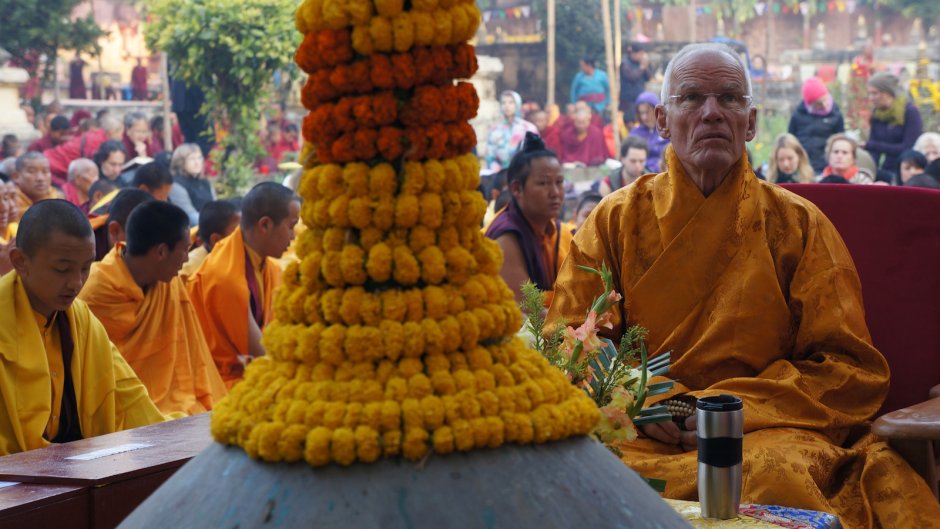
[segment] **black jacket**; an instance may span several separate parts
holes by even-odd
[[[833,103],[832,111],[827,116],[818,116],[809,113],[803,103],[799,102],[793,112],[789,123],[788,132],[798,139],[806,151],[813,169],[817,174],[821,173],[828,163],[825,153],[826,141],[831,135],[844,132],[845,128],[843,116],[837,104]]]

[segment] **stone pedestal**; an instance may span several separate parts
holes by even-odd
[[[29,79],[28,73],[24,69],[9,67],[0,67],[0,135],[15,134],[24,146],[41,135],[28,120],[26,115],[20,107],[19,100],[19,87],[25,84]]]
[[[314,469],[305,464],[268,464],[250,459],[241,449],[214,444],[181,469],[119,526],[123,529],[208,528],[316,527],[320,529],[377,528],[416,528],[565,529],[577,527],[649,529],[682,529],[691,527],[631,470],[599,443],[583,436],[559,442],[534,446],[504,445],[497,449],[472,451],[444,456],[432,455],[420,465],[395,459],[342,467],[332,465]]]
[[[495,57],[479,55],[478,59],[479,69],[471,81],[476,89],[480,102],[477,117],[471,123],[477,135],[478,153],[481,157],[485,154],[486,135],[491,124],[497,121],[501,116],[500,105],[496,88],[496,80],[502,75],[504,68],[502,61]]]

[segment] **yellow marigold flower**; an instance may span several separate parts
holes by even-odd
[[[511,388],[504,386],[499,386],[494,390],[498,400],[500,413],[514,412],[515,408],[515,405],[513,401],[514,395]]]
[[[325,320],[330,323],[340,323],[342,319],[340,311],[341,310],[344,291],[340,289],[331,289],[322,292],[320,299],[321,311]]]
[[[468,251],[460,247],[456,247],[447,251],[445,255],[447,266],[449,280],[454,284],[460,285],[466,282],[473,275],[477,272],[477,261]]]
[[[477,447],[491,446],[490,433],[489,425],[484,417],[476,417],[469,420],[473,432],[474,444]]]
[[[531,414],[534,431],[534,441],[537,443],[544,443],[554,438],[555,433],[554,429],[560,426],[555,425],[552,419],[552,415],[549,409],[551,406],[538,406]]]
[[[407,382],[404,378],[398,377],[392,377],[387,382],[385,388],[385,398],[389,400],[402,401],[407,395]]]
[[[356,458],[356,443],[354,431],[349,428],[342,427],[334,430],[332,436],[330,447],[331,457],[333,461],[343,466],[347,466],[353,463]]]
[[[429,286],[424,289],[424,308],[426,316],[435,320],[443,319],[447,314],[447,310],[448,300],[443,288],[434,286]]]
[[[455,448],[455,439],[452,429],[448,426],[442,426],[434,430],[433,435],[433,447],[435,452],[442,455],[452,453]]]
[[[456,39],[467,40],[469,37],[463,37],[468,34],[472,36],[476,30],[475,26],[471,32],[472,20],[465,9],[462,9],[458,7],[458,8],[450,10],[452,30],[452,38]]]
[[[425,12],[413,11],[412,15],[415,25],[415,46],[430,46],[434,41],[434,20],[431,13]]]
[[[429,160],[425,165],[425,189],[426,193],[431,193],[439,196],[443,191],[445,184],[444,182],[446,177],[443,165],[437,160]]]
[[[334,375],[335,369],[331,364],[321,363],[314,364],[311,379],[313,382],[332,380]]]
[[[306,20],[305,9],[309,5],[305,1],[295,12],[294,19],[295,27],[297,31],[304,34],[308,33],[311,29]]]
[[[368,188],[369,172],[369,167],[363,163],[351,163],[343,166],[342,173],[343,183],[348,195],[353,196],[362,196]]]
[[[321,227],[329,225],[330,221],[329,210],[331,202],[329,199],[318,199],[313,205],[313,211],[311,216],[304,216],[304,220],[308,225]]]
[[[366,329],[359,325],[355,325],[347,328],[346,339],[344,346],[346,357],[353,362],[360,362],[365,360],[370,349],[375,349],[379,344],[372,341],[373,336],[370,336]]]
[[[507,327],[507,323],[509,320],[505,306],[501,304],[491,304],[490,314],[493,320],[493,331],[495,336],[502,336],[508,334],[512,334],[519,329],[515,329],[512,331],[508,331]]]
[[[355,428],[356,455],[361,462],[370,463],[375,461],[381,456],[382,452],[379,442],[379,435],[377,431],[367,426],[363,425]]]
[[[354,228],[361,229],[367,228],[371,223],[372,210],[369,201],[364,198],[352,198],[349,202],[348,218],[350,223]]]
[[[461,216],[461,212],[462,204],[459,192],[446,191],[439,196],[441,200],[443,209],[443,220],[442,225],[449,226],[454,226],[456,222]]]
[[[366,296],[361,300],[360,309],[360,316],[363,323],[374,327],[379,325],[382,320],[381,317],[381,305],[380,298],[371,294]]]
[[[477,189],[479,185],[479,178],[480,166],[478,158],[471,154],[461,156],[457,157],[453,160],[459,165],[461,174],[463,174],[465,178],[470,178],[466,182],[465,180],[464,189],[470,190]]]
[[[401,453],[401,447],[402,435],[400,430],[388,431],[382,434],[382,442],[383,454],[387,457],[395,457]]]
[[[474,446],[474,437],[473,430],[469,421],[460,419],[462,420],[455,421],[451,426],[453,430],[455,439],[455,445],[458,450],[464,452],[471,450]]]
[[[554,384],[549,379],[542,377],[540,377],[533,380],[540,386],[542,391],[544,402],[551,404],[556,404],[560,402],[560,397]]]
[[[520,434],[518,442],[524,444],[531,443],[535,437],[535,433],[534,422],[531,416],[525,414],[517,415],[520,420]]]
[[[393,254],[394,261],[393,272],[393,278],[399,285],[410,286],[416,284],[420,278],[421,271],[416,258],[407,247],[399,246],[394,249]]]
[[[474,309],[483,306],[488,300],[487,292],[479,278],[481,276],[475,276],[470,278],[462,285],[460,287],[461,294],[465,297],[468,309]]]
[[[384,393],[381,385],[376,380],[364,380],[362,384],[361,397],[363,402],[370,403],[381,402],[384,398]]]
[[[459,292],[457,286],[453,285],[447,285],[449,302],[448,306],[448,310],[451,315],[459,314],[467,309],[466,303],[464,297]]]
[[[447,371],[438,371],[431,374],[431,381],[432,387],[435,393],[439,395],[452,395],[456,393],[456,385],[452,376]]]
[[[325,399],[335,402],[341,402],[345,403],[350,401],[350,397],[351,393],[349,383],[345,381],[335,381],[326,383],[326,386],[328,395]]]
[[[370,25],[370,34],[375,52],[387,53],[392,51],[393,45],[393,31],[391,22],[387,19],[380,17],[371,18]]]
[[[322,466],[330,463],[330,448],[332,437],[332,430],[321,426],[313,429],[307,434],[304,453],[304,458],[311,466]]]
[[[452,372],[455,372],[459,370],[469,370],[469,366],[465,355],[459,351],[448,355],[448,360],[450,361],[452,368]]]
[[[383,243],[378,243],[370,249],[366,268],[369,276],[373,281],[380,283],[386,282],[391,278],[392,272],[392,262],[393,254],[391,249]],[[385,310],[384,304],[382,309]],[[388,313],[385,317],[388,318]]]
[[[342,251],[340,262],[343,278],[347,284],[354,285],[360,285],[366,282],[368,276],[365,267],[366,256],[364,250],[359,246],[350,244],[345,246]]]
[[[461,205],[459,217],[455,219],[455,222],[463,226],[477,226],[481,224],[486,210],[486,200],[477,192],[470,192],[466,191],[460,194]],[[478,230],[475,235],[480,235]]]
[[[421,279],[426,283],[434,285],[440,283],[445,279],[447,272],[446,264],[443,252],[437,246],[429,246],[423,250],[418,254],[418,258],[421,264]]]
[[[451,316],[448,316],[438,322],[443,338],[442,346],[445,353],[450,353],[455,351],[460,347],[461,343],[460,325],[455,317]]]
[[[469,311],[458,314],[457,318],[461,328],[461,347],[465,350],[469,350],[473,348],[478,344],[481,335],[478,323],[472,312]]]
[[[467,420],[479,417],[483,414],[479,403],[473,391],[464,390],[459,392],[456,396],[457,401],[460,407],[460,413],[462,418]]]
[[[316,169],[306,170],[301,177],[299,185],[298,184],[297,194],[305,200],[305,202],[314,201],[318,198],[316,174],[315,173]]]
[[[320,269],[321,265],[322,253],[318,252],[312,252],[301,261],[300,270],[302,283],[309,288],[312,287],[316,289],[319,285]]]
[[[438,10],[433,15],[435,27],[435,32],[432,45],[439,46],[446,46],[452,42],[452,19],[448,11]]]
[[[301,331],[298,337],[297,346],[294,352],[295,358],[299,361],[313,365],[318,362],[320,358],[319,351],[319,344],[321,332],[324,328],[322,324],[317,323],[312,325]]]
[[[393,400],[387,400],[382,403],[381,410],[381,428],[382,432],[389,432],[399,430],[401,426],[401,408],[397,401]]]
[[[346,412],[346,404],[342,402],[327,402],[323,418],[323,425],[331,429],[335,429],[343,424],[343,420]]]
[[[369,193],[371,198],[377,199],[394,195],[396,193],[398,185],[397,175],[393,167],[387,163],[381,163],[370,169],[369,178]]]
[[[432,394],[432,387],[430,379],[424,373],[418,373],[409,378],[408,383],[409,391],[409,395],[414,398],[421,399]]]
[[[416,11],[433,11],[437,9],[438,5],[438,0],[412,0],[412,9]]]
[[[444,351],[444,336],[440,327],[436,321],[426,317],[421,323],[422,333],[425,340],[424,349],[426,354],[442,354]]]
[[[440,160],[444,173],[444,192],[458,192],[464,189],[464,177],[460,171],[460,167],[457,162],[456,158]]]
[[[412,322],[418,322],[424,318],[423,296],[420,290],[416,289],[411,289],[403,292],[403,300],[407,308],[405,319]]]
[[[349,226],[348,210],[349,208],[349,196],[341,195],[332,201],[329,207],[330,221],[333,226],[344,228]]]
[[[404,5],[404,0],[375,0],[375,7],[378,14],[380,16],[388,18],[392,18],[402,12]]]
[[[361,419],[361,424],[377,432],[381,429],[382,409],[382,401],[367,402],[363,409]]]
[[[420,358],[402,358],[398,364],[398,376],[406,380],[424,371],[424,365]]]
[[[352,287],[346,289],[342,295],[342,300],[339,312],[343,322],[347,325],[353,325],[361,323],[360,311],[360,307],[366,294],[362,287]]]
[[[512,388],[515,396],[514,400],[515,404],[515,411],[518,413],[527,413],[532,410],[533,406],[525,387],[521,385],[517,385]]]
[[[426,225],[421,224],[421,225],[416,226],[409,232],[409,246],[413,252],[417,253],[428,247],[433,246],[436,241],[436,236],[434,231]]]
[[[383,356],[392,360],[397,360],[401,355],[405,346],[405,335],[403,327],[398,321],[390,320],[382,320],[379,327],[379,332],[381,336],[382,352]]]
[[[423,412],[419,400],[414,398],[406,398],[401,405],[403,425],[406,431],[413,428],[423,428]]]
[[[496,386],[495,377],[489,370],[483,369],[478,369],[473,371],[476,382],[477,391],[494,390]]]
[[[495,393],[488,391],[482,391],[477,393],[477,399],[481,405],[482,411],[484,416],[492,416],[497,415],[500,411],[499,400]]]
[[[320,354],[322,361],[338,367],[346,359],[343,347],[345,339],[346,328],[340,325],[331,325],[321,333],[320,348]]]
[[[305,416],[306,410],[309,404],[299,398],[290,402],[290,406],[286,416],[285,423],[290,426],[293,425],[304,425]]]
[[[504,365],[498,364],[494,364],[491,369],[498,386],[503,387],[512,386],[516,383],[509,370]]]
[[[370,27],[365,25],[361,26],[357,26],[353,28],[351,40],[353,49],[358,53],[362,55],[372,55],[375,51],[374,43],[371,36]]]
[[[528,397],[534,407],[540,407],[545,401],[544,395],[539,385],[531,378],[523,383],[522,386],[525,390]]]
[[[414,23],[409,12],[404,12],[392,19],[394,39],[394,51],[401,53],[406,52],[411,49],[414,43]]]
[[[344,286],[343,278],[343,274],[341,266],[341,260],[342,256],[340,252],[331,251],[326,253],[321,261],[321,273],[325,281],[331,286],[336,287],[340,287]]]
[[[286,427],[282,430],[280,439],[278,440],[277,449],[281,458],[288,463],[292,463],[301,460],[304,456],[304,445],[307,433],[307,428],[299,424],[294,424]]]
[[[359,402],[352,402],[347,405],[346,414],[344,417],[344,426],[348,428],[353,429],[360,423],[360,419],[363,408],[363,404]]]
[[[423,165],[417,162],[407,162],[404,164],[403,177],[403,181],[401,191],[401,195],[418,195],[424,190],[425,184],[425,169]]]
[[[401,228],[412,228],[417,224],[419,216],[420,210],[418,197],[413,195],[402,195],[398,197],[395,206],[395,226]]]
[[[404,321],[408,308],[403,292],[397,289],[384,291],[380,294],[382,305],[382,313],[384,319],[399,322]]]
[[[429,435],[427,431],[421,428],[411,428],[406,431],[404,442],[402,448],[402,453],[405,458],[409,460],[416,461],[424,457],[428,451],[428,443]]]
[[[343,194],[343,185],[342,168],[334,163],[317,167],[314,171],[317,179],[317,189],[321,199],[331,200]]]
[[[460,413],[460,407],[456,398],[455,395],[447,394],[449,395],[442,395],[441,400],[444,407],[445,419],[446,424],[451,425],[455,424],[457,421],[461,420]]]
[[[369,22],[373,15],[373,2],[370,0],[363,1],[349,0],[347,7],[347,11],[352,25],[361,25]]]
[[[420,202],[419,207],[421,224],[435,230],[440,227],[443,221],[443,206],[440,194],[424,193],[420,197]]]
[[[493,318],[490,311],[483,308],[478,308],[471,311],[476,319],[479,326],[481,339],[483,339],[495,336]]]
[[[423,357],[423,362],[426,373],[433,374],[439,372],[447,372],[449,375],[450,363],[447,357],[442,354],[430,354]]]
[[[404,336],[405,340],[402,353],[404,357],[413,359],[421,357],[425,351],[425,337],[420,323],[410,321],[403,324]]]

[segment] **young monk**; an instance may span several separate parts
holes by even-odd
[[[96,259],[101,261],[114,245],[125,240],[125,227],[127,219],[134,208],[143,203],[154,200],[153,196],[145,191],[137,189],[123,189],[110,202],[107,214],[95,217],[90,221],[95,231],[96,243]]]
[[[276,261],[289,247],[299,218],[300,204],[291,190],[279,184],[266,182],[254,186],[244,198],[240,226],[229,236],[219,242],[187,285],[215,362],[224,381],[229,388],[242,378],[244,367],[252,359],[265,354],[260,340],[262,328],[273,318],[272,294],[279,281],[280,272]]]
[[[101,321],[115,345],[142,380],[155,404],[165,414],[193,415],[210,410],[227,392],[214,364],[197,317],[185,288],[177,274],[186,260],[190,242],[188,217],[183,210],[172,204],[152,200],[141,204],[132,211],[126,223],[126,242],[118,242],[103,260],[93,266],[87,284],[80,297]]]
[[[241,217],[241,213],[235,204],[226,200],[217,200],[208,203],[199,213],[198,237],[202,244],[190,251],[188,262],[184,264],[179,275],[185,280],[194,275],[212,249],[218,242],[232,233],[238,227]]]
[[[156,199],[160,201],[167,201],[173,186],[173,179],[169,171],[161,165],[155,162],[149,162],[140,167],[136,172],[133,178],[131,187],[142,190],[150,194]]]
[[[76,299],[86,280],[94,257],[94,239],[90,224],[78,208],[65,200],[46,200],[33,205],[22,218],[11,258],[15,271],[0,278],[0,304],[4,309],[0,322],[0,436],[0,455],[39,448],[52,443],[63,443],[163,421],[164,417],[149,398],[146,389],[109,339],[104,328],[84,303]]]

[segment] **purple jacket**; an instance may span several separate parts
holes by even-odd
[[[917,139],[922,133],[922,120],[917,108],[909,101],[905,108],[904,121],[903,125],[892,125],[872,117],[870,123],[870,139],[865,143],[865,148],[872,156],[879,168],[898,174],[900,162],[899,157],[902,152],[912,148]]]
[[[629,135],[639,137],[645,140],[649,148],[646,166],[646,170],[653,173],[660,173],[660,161],[669,141],[661,137],[655,127],[649,129],[641,123],[629,131]],[[654,108],[660,103],[659,98],[653,93],[648,91],[642,93],[637,97],[636,102],[637,107],[641,104],[647,104]]]

